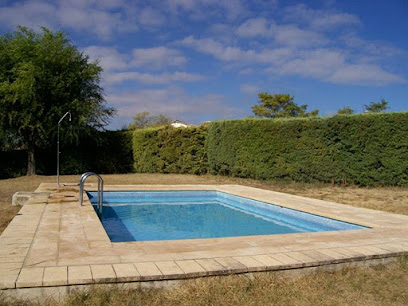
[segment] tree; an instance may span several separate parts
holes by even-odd
[[[27,149],[28,155],[27,175],[35,174],[35,153],[36,149],[49,145],[56,139],[58,121],[65,112],[70,111],[72,115],[72,123],[68,125],[61,124],[61,131],[65,141],[76,139],[80,133],[89,132],[96,129],[102,129],[109,121],[115,110],[106,106],[103,94],[103,90],[99,85],[102,69],[97,62],[90,62],[89,57],[81,52],[67,39],[65,34],[59,31],[53,32],[45,27],[38,33],[24,27],[18,27],[16,31],[0,37],[0,127],[6,135],[12,135],[20,140],[23,147]]]
[[[164,114],[160,114],[155,116],[154,115],[150,115],[150,112],[144,111],[145,112],[138,113],[134,116],[133,120],[135,120],[129,126],[130,129],[142,129],[147,127],[162,126],[171,123],[172,119]]]
[[[381,102],[372,102],[368,105],[364,105],[365,111],[368,112],[381,112],[385,111],[388,107],[388,103],[386,100],[382,99],[381,98]]]
[[[355,111],[350,107],[349,106],[345,106],[344,108],[338,110],[337,113],[337,114],[342,115],[347,115],[354,114]]]
[[[283,117],[307,117],[318,116],[319,111],[315,110],[311,112],[306,112],[308,105],[297,105],[294,101],[294,97],[287,94],[278,94],[258,93],[259,100],[257,105],[252,106],[253,113],[257,116],[260,117],[276,118]]]

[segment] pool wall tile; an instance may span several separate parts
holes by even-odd
[[[280,206],[222,192],[214,191],[106,191],[104,197],[105,208],[102,217],[102,222],[112,242],[135,241],[168,240],[204,238],[229,237],[251,235],[277,234],[299,232],[313,232],[366,229],[366,227],[320,216]],[[169,219],[173,211],[179,215],[192,213],[199,214],[203,213],[212,214],[217,218],[224,214],[230,213],[230,227],[224,229],[222,234],[222,222],[217,225],[210,225],[209,221],[203,223],[200,233],[195,232],[196,226],[191,222],[186,222],[190,218]],[[246,232],[241,228],[234,227],[233,219],[239,218],[249,218],[247,222],[252,225],[247,227]],[[95,209],[97,196],[95,192],[88,192],[88,196]],[[210,204],[217,204],[230,209],[221,208]],[[101,233],[97,230],[87,231],[93,233]],[[201,222],[205,219],[199,219],[193,222]],[[254,222],[260,223],[255,227]],[[104,236],[96,239],[103,240]],[[146,210],[152,211],[149,215]],[[208,206],[200,206],[204,203]],[[170,232],[168,228],[174,229]]]

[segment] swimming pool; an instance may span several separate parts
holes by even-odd
[[[213,238],[296,233],[309,232],[334,231],[362,229],[366,227],[308,213],[218,191],[104,191],[104,199],[103,212],[100,218],[105,229],[112,242],[169,240]],[[87,192],[89,198],[96,210],[97,192]]]

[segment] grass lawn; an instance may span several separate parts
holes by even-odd
[[[346,269],[334,272],[322,272],[293,279],[288,279],[272,274],[261,274],[251,279],[243,275],[217,278],[207,278],[189,281],[176,288],[165,290],[156,289],[142,290],[121,290],[117,289],[107,290],[96,289],[89,293],[80,292],[72,294],[62,301],[59,305],[219,305],[337,305],[341,304],[356,305],[408,305],[408,258],[402,258],[398,263],[377,267]],[[324,184],[311,184],[282,182],[260,181],[213,176],[146,174],[127,174],[123,175],[102,175],[106,184],[238,184],[262,188],[368,208],[376,209],[408,215],[408,188],[389,187],[385,188],[346,188]],[[0,233],[20,209],[11,207],[11,195],[17,191],[34,191],[41,182],[55,182],[55,177],[34,176],[4,180],[0,180]],[[79,175],[73,176],[61,176],[60,182],[78,182]],[[55,301],[50,300],[45,304],[56,305]],[[4,303],[0,292],[0,306]],[[23,301],[15,301],[15,305],[21,305]]]

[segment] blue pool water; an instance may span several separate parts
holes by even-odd
[[[228,237],[293,233],[361,229],[365,227],[278,206],[217,191],[105,191],[103,210],[101,221],[112,242],[166,240]],[[96,209],[97,192],[88,192],[89,199]]]

